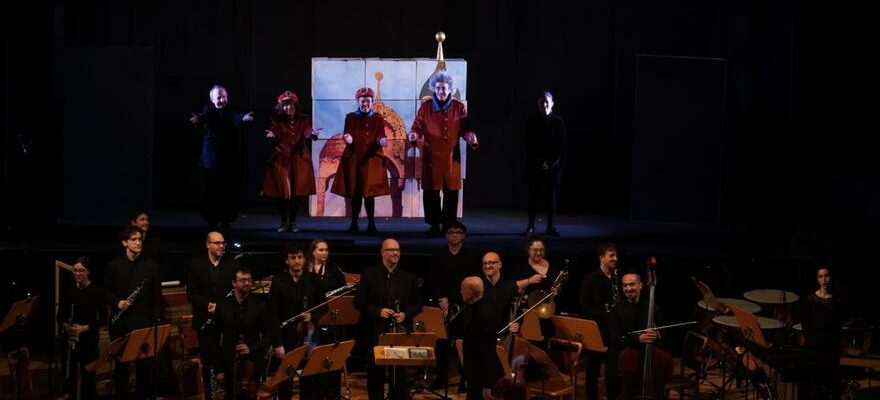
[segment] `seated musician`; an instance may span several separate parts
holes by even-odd
[[[273,318],[273,325],[280,330],[275,339],[274,352],[276,358],[283,359],[286,353],[304,344],[312,344],[312,335],[314,331],[313,323],[319,320],[321,314],[304,312],[321,302],[323,298],[318,292],[318,280],[314,273],[305,270],[305,249],[302,245],[294,243],[285,247],[284,254],[285,269],[274,277],[269,292],[269,305]],[[279,384],[279,397],[284,398],[290,398],[292,393],[289,381]],[[313,388],[312,382],[303,382],[301,387],[305,399],[311,392]],[[296,316],[301,316],[296,321],[281,327],[282,324]]]
[[[381,247],[381,264],[364,269],[353,303],[360,314],[358,325],[362,337],[367,340],[367,347],[370,353],[370,362],[367,381],[369,400],[384,400],[385,367],[377,366],[372,356],[373,348],[377,343],[380,334],[396,329],[410,331],[413,317],[422,312],[421,298],[416,279],[416,275],[399,267],[401,252],[399,242],[390,238],[383,241]],[[390,385],[391,399],[408,399],[408,390],[401,373],[397,378],[396,385]]]
[[[70,399],[77,399],[77,373],[81,374],[80,387],[81,398],[88,399],[96,399],[95,371],[90,372],[82,369],[86,365],[98,359],[99,327],[105,323],[107,306],[103,289],[91,282],[90,275],[91,265],[86,257],[81,257],[73,264],[73,270],[75,285],[62,292],[58,310],[57,321],[61,324],[68,339],[67,353],[64,358],[66,367],[64,385],[65,393],[70,394]]]
[[[662,337],[659,331],[647,331],[637,334],[628,335],[627,333],[647,328],[649,304],[648,293],[643,293],[641,276],[637,272],[629,271],[622,274],[621,280],[624,298],[617,303],[609,318],[609,337],[615,339],[608,346],[615,346],[618,351],[622,351],[626,349],[643,349],[645,344],[650,343],[658,344]],[[619,368],[624,376],[624,383],[622,387],[620,398],[627,399],[639,394],[642,388],[638,385],[639,379],[634,386],[631,381],[627,379],[624,366],[611,365],[610,367],[615,369]],[[662,325],[662,320],[660,310],[655,303],[654,325]],[[663,390],[662,384],[653,389],[660,394],[654,398],[662,398]],[[606,366],[616,362],[620,361],[608,358]],[[636,373],[641,378],[641,370]],[[639,361],[637,365],[643,365]]]
[[[215,311],[215,318],[220,337],[219,343],[214,350],[214,359],[218,362],[220,371],[217,375],[217,379],[225,388],[227,395],[231,397],[233,387],[236,392],[235,398],[245,398],[256,395],[258,382],[265,367],[267,350],[275,341],[273,321],[267,303],[258,297],[250,295],[252,284],[252,273],[247,267],[239,267],[235,272],[235,279],[232,283],[234,291],[233,296],[221,299]]]

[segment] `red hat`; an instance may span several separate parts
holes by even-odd
[[[298,97],[296,93],[292,91],[288,90],[283,92],[278,96],[277,101],[279,103],[286,101],[298,102]]]
[[[357,90],[355,94],[355,99],[357,99],[361,97],[373,97],[374,99],[374,92],[371,88],[365,87]]]

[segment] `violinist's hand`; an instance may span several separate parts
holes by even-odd
[[[534,275],[528,278],[528,281],[529,285],[540,284],[544,278],[544,275],[538,274],[534,274]]]
[[[403,322],[406,317],[406,315],[404,312],[400,312],[400,313],[393,314],[395,318],[397,323],[399,323]]]
[[[448,313],[449,303],[448,298],[443,297],[445,298],[441,298],[438,300],[438,304],[441,310],[443,315],[446,316]]]
[[[225,374],[222,372],[221,372],[216,375],[216,378],[218,382],[221,386],[224,385],[225,381]]]
[[[520,326],[518,322],[511,324],[509,331],[512,333],[518,333],[519,331]]]
[[[387,308],[382,308],[380,311],[380,317],[383,318],[388,318],[392,317],[395,313],[394,310]]]
[[[639,342],[642,343],[651,343],[657,340],[659,336],[657,331],[648,331],[641,333],[639,336]]]
[[[283,345],[281,346],[275,347],[274,351],[275,357],[279,359],[283,359],[284,358],[286,353],[285,350],[284,346]]]
[[[343,135],[343,139],[346,144],[352,144],[353,142],[353,138],[351,134],[346,133]]]
[[[305,313],[303,316],[303,321],[305,322],[309,322],[311,319],[311,314],[309,313]]]
[[[247,344],[241,343],[236,345],[235,350],[240,354],[245,355],[250,354],[250,350]]]

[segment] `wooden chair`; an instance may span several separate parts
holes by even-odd
[[[688,331],[685,336],[683,349],[678,373],[673,375],[670,381],[665,388],[665,394],[668,399],[670,392],[678,392],[680,398],[684,398],[686,390],[692,390],[694,398],[699,398],[699,390],[700,382],[706,377],[706,360],[705,356],[706,352],[707,339],[708,338],[693,331]]]

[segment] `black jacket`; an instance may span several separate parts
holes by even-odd
[[[412,318],[422,312],[422,302],[419,288],[416,279],[416,275],[397,266],[393,273],[388,273],[383,264],[367,268],[362,272],[360,284],[354,298],[354,306],[360,313],[358,325],[375,336],[385,332],[392,321],[380,317],[381,308],[395,309],[395,301],[399,301],[400,310],[406,314],[404,325],[411,327]]]
[[[209,315],[207,311],[208,303],[218,303],[230,293],[238,264],[232,257],[222,257],[217,267],[213,266],[206,254],[191,261],[187,281],[187,296],[193,307],[193,316],[192,325],[196,330],[203,326]],[[212,271],[216,267],[216,278],[212,280]]]
[[[151,259],[143,259],[139,257],[132,261],[125,257],[120,257],[111,261],[108,265],[104,280],[105,294],[113,315],[119,312],[117,308],[118,302],[130,296],[139,284],[143,285],[139,295],[115,324],[111,324],[111,336],[117,337],[136,329],[153,325],[157,318],[162,317],[162,307],[161,280],[157,263]]]

